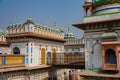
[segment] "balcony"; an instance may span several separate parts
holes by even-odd
[[[0,55],[0,68],[4,68],[17,67],[25,66],[24,60],[25,56],[23,55]]]
[[[69,67],[77,68],[78,67],[83,69],[85,66],[85,62],[83,58],[82,54],[74,54],[60,53],[56,53],[58,54],[53,54],[54,58],[47,58],[47,64],[50,65],[57,67],[64,68],[71,68]]]
[[[0,55],[0,67],[1,71],[0,72],[12,71],[17,70],[30,70],[35,69],[49,67],[57,66],[62,68],[67,67],[67,68],[70,67],[78,67],[83,69],[85,65],[84,63],[84,59],[82,58],[82,54],[73,54],[59,53],[55,53],[57,54],[53,54],[52,56],[47,56],[47,63],[42,65],[37,64],[39,65],[36,66],[28,67],[25,66],[25,55],[13,55],[15,54],[10,55],[6,54],[8,55]]]

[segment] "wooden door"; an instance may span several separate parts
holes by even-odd
[[[42,48],[41,51],[41,64],[45,64],[45,52],[46,52],[45,48]]]

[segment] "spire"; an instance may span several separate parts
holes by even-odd
[[[69,26],[68,29],[68,33],[71,33],[70,28]]]

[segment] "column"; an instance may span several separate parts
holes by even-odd
[[[84,16],[87,16],[87,9],[88,8],[84,7]]]

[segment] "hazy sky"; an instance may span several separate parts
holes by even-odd
[[[57,22],[58,26],[59,27],[64,28],[62,29],[66,32],[69,26],[70,28],[71,26],[71,31],[78,37],[82,37],[83,31],[72,26],[72,24],[83,22],[83,9],[82,7],[84,3],[84,0],[0,0],[0,28],[2,29],[6,29],[9,24],[21,23],[25,22],[27,18],[32,18],[35,23],[37,23],[44,24],[48,26],[52,26],[54,22]]]

